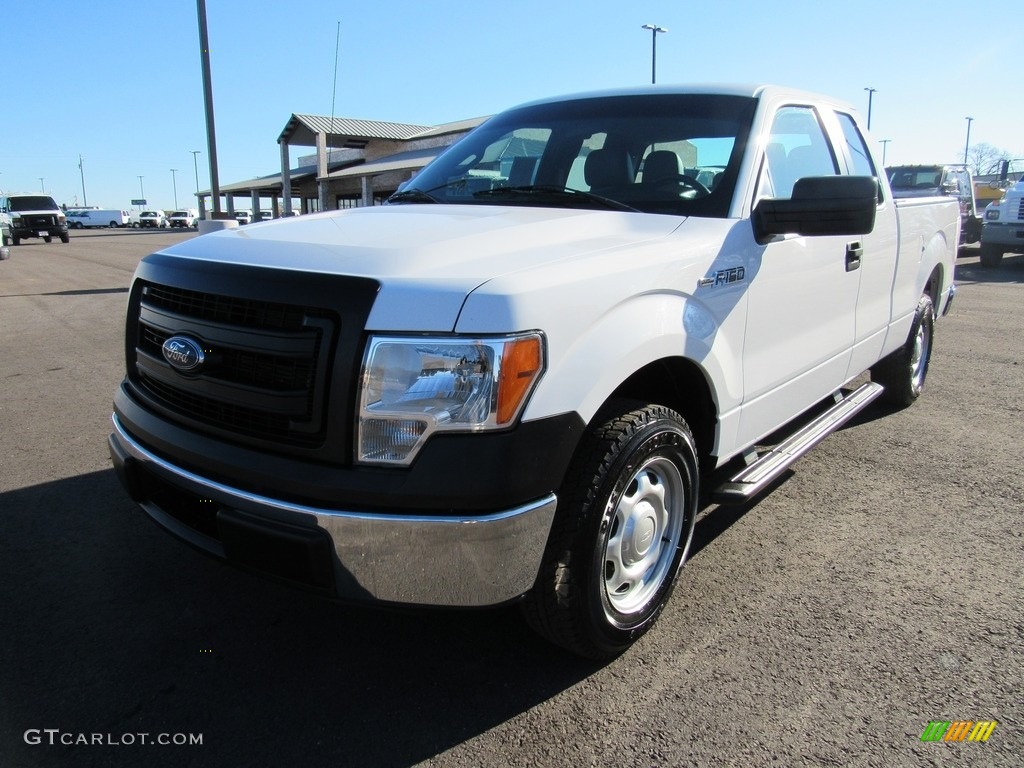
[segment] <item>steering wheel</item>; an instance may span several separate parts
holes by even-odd
[[[653,186],[662,187],[671,184],[677,185],[681,184],[703,195],[711,195],[711,190],[695,178],[686,174],[669,174],[655,181]]]

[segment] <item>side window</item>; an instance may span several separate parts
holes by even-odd
[[[877,176],[865,143],[853,119],[850,115],[840,113],[837,115],[842,130],[851,164],[851,175]]]
[[[792,106],[781,108],[774,118],[768,142],[765,148],[765,168],[770,180],[762,179],[759,194],[770,187],[773,197],[785,199],[791,197],[793,186],[797,180],[804,177],[838,175],[836,161],[823,129],[814,110],[809,107]]]

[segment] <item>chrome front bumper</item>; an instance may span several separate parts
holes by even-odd
[[[420,516],[403,511],[386,514],[315,508],[263,496],[216,482],[180,468],[156,455],[132,439],[114,415],[109,443],[114,466],[134,498],[156,522],[190,543],[218,557],[235,560],[235,550],[244,555],[242,565],[264,571],[260,563],[240,550],[245,543],[253,543],[258,554],[272,552],[271,558],[314,542],[304,550],[319,552],[317,541],[329,541],[326,554],[314,570],[326,571],[338,598],[421,605],[474,607],[500,604],[514,599],[531,589],[538,573],[556,507],[555,494],[525,505],[477,517]],[[244,530],[244,535],[217,537],[194,530],[160,504],[159,493],[150,498],[140,492],[136,477],[156,477],[163,486],[175,489],[219,510],[213,518],[221,529]],[[279,575],[268,563],[267,573]],[[279,549],[272,546],[277,539],[283,543]]]

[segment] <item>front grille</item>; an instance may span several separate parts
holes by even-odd
[[[340,323],[336,315],[327,310],[184,289],[146,282],[139,293],[136,321],[134,381],[154,406],[178,422],[207,431],[298,446],[314,446],[323,441],[330,351]],[[163,358],[162,345],[170,336],[185,335],[202,344],[207,360],[196,373],[181,373]]]
[[[49,228],[57,225],[57,215],[35,214],[28,215],[22,214],[21,219],[22,226],[29,228]]]
[[[1019,203],[1017,214],[1018,220],[1024,220],[1024,197],[1022,197]]]

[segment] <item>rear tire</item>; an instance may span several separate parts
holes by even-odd
[[[52,242],[52,238],[51,236],[47,236],[43,238],[44,242],[48,244]]]
[[[670,596],[691,541],[698,504],[698,458],[692,433],[683,418],[666,406],[619,402],[600,417],[582,440],[559,494],[558,506],[538,579],[521,609],[531,626],[550,641],[582,656],[604,660],[622,653],[654,624]]]
[[[871,379],[884,386],[883,400],[893,406],[904,407],[911,405],[922,393],[931,357],[934,323],[934,310],[931,298],[927,295],[923,295],[918,304],[907,341],[902,347],[879,362],[871,370]]]

